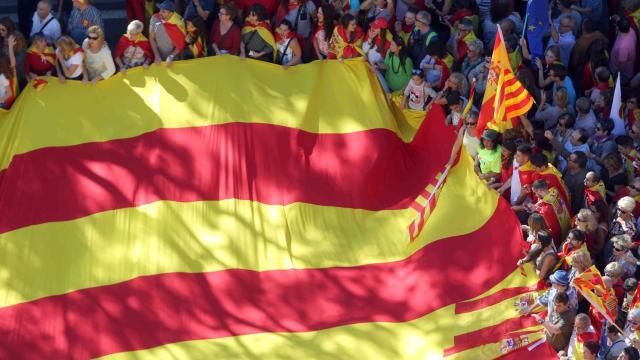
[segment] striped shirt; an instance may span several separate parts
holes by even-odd
[[[74,7],[69,18],[67,30],[68,34],[74,39],[77,44],[81,44],[86,37],[86,32],[88,28],[94,25],[98,25],[104,32],[104,24],[99,10],[92,5],[88,5],[84,10],[80,10]]]

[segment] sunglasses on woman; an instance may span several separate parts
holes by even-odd
[[[90,40],[94,40],[94,41],[99,39],[99,37],[97,36],[88,36],[89,41]]]

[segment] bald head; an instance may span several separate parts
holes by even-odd
[[[46,19],[51,13],[51,8],[52,8],[51,4],[49,0],[42,0],[38,2],[36,12],[39,18],[42,20]]]

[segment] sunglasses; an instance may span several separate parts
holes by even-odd
[[[623,210],[619,208],[616,209],[621,213],[625,214],[629,214],[632,212],[628,212]]]
[[[88,36],[88,39],[91,40],[97,40],[100,38],[96,36]]]
[[[475,126],[478,124],[475,122],[465,122],[465,125],[468,126]]]
[[[579,222],[586,222],[586,220],[584,219],[578,218],[577,216],[576,221]]]
[[[613,250],[619,252],[623,252],[627,250],[627,249],[620,248],[616,247],[613,247]]]

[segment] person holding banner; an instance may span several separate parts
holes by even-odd
[[[174,60],[179,60],[186,43],[185,40],[186,31],[184,22],[181,16],[176,12],[177,8],[172,0],[166,0],[158,5],[159,12],[153,15],[150,21],[149,28],[149,39],[154,56],[154,63],[158,65],[163,61],[167,61],[167,66],[170,66]]]

